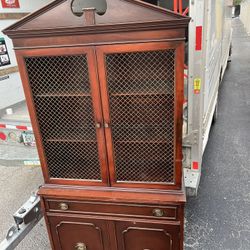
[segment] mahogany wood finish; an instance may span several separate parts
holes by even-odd
[[[128,222],[116,222],[116,229],[118,241],[122,243],[118,246],[118,250],[133,249],[155,249],[159,250],[172,249],[179,249],[180,241],[178,236],[181,228],[177,225],[163,224],[164,223],[159,224],[153,223],[143,223],[130,221]]]
[[[107,0],[107,12],[100,16],[95,10],[96,6],[88,7],[76,15],[72,11],[72,0],[56,0],[40,10],[26,17],[3,31],[7,35],[12,38],[36,140],[45,182],[39,191],[52,249],[57,250],[183,250],[184,211],[185,197],[182,172],[182,128],[183,74],[185,31],[189,22],[188,18],[138,0]]]

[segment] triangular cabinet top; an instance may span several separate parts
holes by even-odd
[[[182,28],[186,28],[189,22],[189,18],[164,9],[159,7],[153,6],[138,0],[106,0],[107,6],[105,14],[99,14],[90,6],[84,9],[82,15],[77,15],[72,11],[74,10],[72,5],[75,0],[56,0],[39,10],[27,16],[4,30],[3,32],[12,38],[19,37],[39,37],[43,36],[54,35],[80,33],[84,34],[89,33],[104,33],[128,31],[141,30],[167,29]],[[77,0],[83,2],[88,0]]]

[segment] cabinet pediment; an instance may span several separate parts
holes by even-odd
[[[106,0],[107,8],[105,13],[94,13],[94,22],[90,23],[86,21],[86,14],[76,15],[73,11],[72,5],[75,0],[56,0],[43,8],[24,18],[18,22],[4,30],[4,33],[11,37],[24,36],[41,36],[49,34],[54,34],[66,33],[73,30],[84,33],[88,33],[108,32],[122,29],[127,30],[139,28],[149,29],[153,27],[162,27],[166,28],[170,27],[181,26],[186,27],[189,20],[188,18],[164,9],[143,2],[138,0]],[[88,3],[87,7],[90,7]]]

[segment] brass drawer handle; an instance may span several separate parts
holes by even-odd
[[[161,209],[154,209],[153,212],[153,216],[157,217],[161,217],[164,216],[164,211]]]
[[[60,209],[64,211],[68,210],[69,208],[68,204],[64,203],[60,203],[59,206]]]
[[[75,249],[78,250],[87,250],[87,246],[83,243],[80,242],[76,244]]]

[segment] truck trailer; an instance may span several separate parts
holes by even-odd
[[[232,45],[232,14],[233,0],[222,0],[218,1],[212,0],[177,0],[171,1],[161,0],[154,3],[162,7],[170,9],[181,14],[190,16],[191,20],[189,24],[188,39],[186,42],[185,89],[185,101],[183,105],[184,111],[183,136],[183,160],[185,187],[188,195],[195,196],[198,190],[201,174],[203,156],[208,140],[211,127],[216,120],[217,116],[218,98],[219,87],[224,75],[229,62],[231,61]]]

